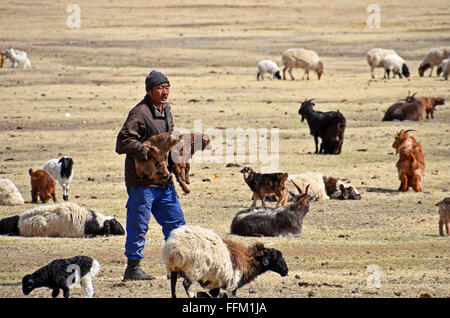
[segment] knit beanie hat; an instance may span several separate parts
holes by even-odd
[[[146,90],[147,91],[151,89],[155,86],[159,85],[163,83],[167,83],[170,84],[169,81],[165,75],[160,72],[153,70],[147,76],[145,80]]]

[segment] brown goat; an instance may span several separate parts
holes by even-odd
[[[417,99],[419,100],[419,101],[422,105],[423,106],[426,113],[426,119],[429,119],[430,114],[433,120],[434,118],[434,110],[437,105],[445,105],[445,98],[441,97],[421,97]]]
[[[402,121],[404,120],[419,121],[423,120],[423,115],[425,110],[425,106],[417,99],[414,97],[417,93],[412,94],[411,96],[408,92],[408,96],[403,100],[396,103],[389,107],[384,116],[383,121],[389,121],[398,120]]]
[[[247,184],[253,192],[253,202],[252,207],[255,207],[258,199],[262,200],[262,206],[265,207],[265,200],[266,194],[274,193],[278,199],[277,203],[277,207],[286,205],[287,200],[287,196],[285,190],[286,186],[285,185],[288,175],[287,173],[274,173],[262,174],[254,172],[251,168],[246,167],[239,171],[243,173],[244,179]]]
[[[444,224],[445,226],[447,235],[450,235],[449,231],[450,229],[450,197],[448,197],[437,203],[436,202],[436,206],[439,206],[439,212],[440,216],[439,225],[439,234],[444,237]]]
[[[169,152],[175,144],[176,144],[184,137],[176,132],[169,132],[153,136],[149,138],[142,143],[144,147],[150,148],[148,160],[135,160],[136,174],[141,178],[147,177],[148,179],[162,181],[167,181],[172,177],[168,169],[168,158]]]
[[[394,136],[395,140],[392,146],[396,150],[396,154],[399,154],[399,159],[396,164],[401,182],[399,189],[399,191],[408,191],[409,187],[411,187],[417,192],[421,192],[422,190],[419,184],[422,178],[423,173],[425,169],[425,165],[424,156],[421,144],[412,136],[407,133],[414,130],[409,130],[403,131],[403,129]]]
[[[33,171],[30,167],[29,172],[31,179],[31,191],[32,203],[38,203],[38,195],[42,203],[46,203],[51,197],[55,203],[57,202],[55,192],[55,185],[56,183],[54,179],[47,171],[43,170],[39,170]]]
[[[187,186],[190,182],[189,177],[190,165],[189,161],[194,153],[199,150],[211,149],[210,142],[210,138],[208,135],[201,133],[193,133],[189,134],[184,134],[181,142],[174,146],[171,152],[171,156],[169,158],[169,171],[173,173],[183,190],[187,194],[191,192]]]

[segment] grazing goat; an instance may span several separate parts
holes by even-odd
[[[232,221],[230,229],[231,234],[235,234],[245,236],[268,236],[272,237],[279,236],[300,236],[302,233],[302,223],[305,216],[309,209],[310,202],[316,197],[308,195],[308,187],[303,195],[300,187],[291,180],[297,188],[299,194],[294,197],[293,202],[286,206],[275,208],[252,208],[238,212]]]
[[[171,283],[171,292],[172,298],[176,298],[176,285],[177,277],[184,277],[183,285],[188,296],[192,299],[195,295],[192,289],[192,285],[197,282],[204,288],[209,290],[209,295],[205,293],[198,293],[196,297],[220,297],[225,296],[236,297],[236,293],[239,288],[254,280],[258,276],[267,271],[273,271],[284,277],[288,274],[288,268],[281,252],[272,248],[265,248],[263,244],[257,243],[249,247],[230,240],[222,240],[219,235],[211,230],[196,226],[184,225],[172,231],[162,250],[162,255]],[[220,289],[224,289],[228,295],[220,295]]]
[[[403,128],[401,131],[394,135],[395,140],[392,146],[396,150],[396,154],[399,154],[399,159],[396,165],[398,170],[399,176],[401,183],[398,191],[408,191],[409,187],[412,187],[417,192],[421,192],[422,190],[419,184],[422,178],[423,173],[425,169],[425,163],[424,156],[421,144],[412,136],[407,133],[415,130],[408,130],[404,131]]]
[[[208,135],[201,133],[192,133],[190,134],[184,134],[182,137],[182,141],[175,145],[171,150],[168,162],[168,170],[174,174],[178,182],[186,194],[190,193],[190,189],[186,185],[190,183],[189,177],[190,165],[189,161],[196,151],[200,150],[211,149],[210,141],[210,137]]]
[[[419,100],[414,97],[417,93],[412,94],[414,95],[409,95],[402,101],[396,103],[389,107],[386,112],[382,120],[383,121],[389,121],[398,120],[402,121],[404,120],[419,121],[423,120],[424,110],[425,112],[425,107]]]
[[[311,99],[309,100],[305,99],[298,112],[301,117],[302,123],[306,117],[306,119],[310,130],[310,134],[313,135],[315,143],[315,153],[334,154],[340,154],[342,150],[345,129],[346,127],[346,120],[342,113],[338,111],[331,111],[327,112],[315,111],[313,109],[314,104]],[[322,141],[319,152],[318,143],[318,138],[320,137]]]
[[[30,168],[29,173],[31,177],[31,191],[32,203],[36,203],[38,202],[37,198],[39,197],[42,203],[46,203],[51,197],[55,203],[57,201],[55,191],[55,180],[48,172],[44,170],[40,170],[34,171]]]
[[[57,180],[63,190],[63,200],[66,201],[68,200],[69,183],[73,180],[73,163],[74,163],[72,158],[68,156],[64,156],[59,159],[52,159],[48,161],[48,162],[44,164],[43,169],[51,174],[55,180]]]
[[[439,212],[440,216],[439,225],[439,234],[444,237],[444,225],[445,225],[447,236],[450,235],[449,231],[450,229],[450,197],[448,197],[443,200],[437,203],[436,202],[436,206],[439,206]]]
[[[22,290],[24,295],[28,295],[36,288],[47,287],[53,290],[51,294],[52,298],[56,298],[62,289],[64,298],[70,298],[70,289],[76,286],[81,282],[81,286],[85,289],[85,298],[92,298],[94,294],[94,289],[92,279],[100,272],[100,265],[98,261],[88,256],[76,256],[68,259],[59,259],[55,260],[31,274],[25,275],[22,280]]]
[[[150,149],[147,155],[147,160],[141,160],[135,159],[135,164],[137,176],[141,178],[147,177],[148,179],[166,182],[170,181],[171,175],[168,169],[168,156],[170,151],[183,137],[177,132],[171,131],[173,132],[164,133],[150,137],[142,143],[144,147],[146,147]]]
[[[262,206],[265,207],[265,198],[266,194],[274,193],[277,198],[277,207],[285,205],[286,203],[285,183],[288,177],[288,173],[271,173],[263,174],[254,172],[251,168],[245,167],[239,171],[243,173],[244,179],[247,184],[253,192],[253,202],[252,207],[255,207],[258,199],[262,200]]]

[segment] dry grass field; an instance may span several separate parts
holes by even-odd
[[[229,234],[230,221],[238,211],[249,207],[251,194],[237,167],[226,167],[228,161],[210,162],[203,161],[192,164],[191,193],[183,196],[180,186],[176,185],[187,223],[213,229],[224,237],[248,244],[259,241],[282,251],[289,268],[289,275],[284,277],[268,272],[238,291],[238,296],[254,298],[353,297],[419,297],[423,294],[438,297],[450,297],[450,238],[439,236],[437,202],[448,196],[450,171],[450,110],[448,105],[438,106],[434,119],[417,122],[382,122],[383,113],[390,105],[410,92],[418,92],[418,96],[442,96],[450,101],[450,83],[438,77],[419,77],[417,69],[422,57],[432,48],[450,45],[448,10],[448,1],[377,1],[381,9],[381,28],[370,28],[366,25],[368,1],[259,0],[174,1],[75,1],[81,9],[81,27],[71,29],[66,24],[68,3],[61,1],[5,1],[0,4],[0,52],[10,47],[26,50],[32,62],[32,69],[12,69],[8,60],[0,71],[0,177],[12,179],[27,201],[23,206],[0,206],[0,218],[16,215],[37,206],[31,203],[29,168],[40,169],[47,160],[65,155],[73,156],[75,173],[69,196],[71,201],[115,217],[125,226],[127,196],[123,178],[124,157],[115,153],[115,138],[129,111],[145,95],[144,78],[153,68],[165,73],[171,82],[170,102],[177,128],[194,129],[194,120],[200,120],[203,130],[217,128],[225,136],[225,128],[269,128],[279,128],[279,171],[294,173],[310,170],[350,180],[361,192],[361,201],[314,201],[304,221],[302,237],[274,238],[244,238]],[[103,268],[94,281],[96,298],[170,297],[170,288],[160,254],[164,242],[160,227],[152,217],[142,264],[145,271],[157,277],[151,282],[121,282],[126,263],[124,253],[125,236],[78,239],[0,236],[0,298],[24,297],[21,291],[21,278],[54,259],[83,255],[96,257]],[[316,98],[316,110],[340,110],[348,119],[342,155],[314,155],[314,142],[306,122],[300,122],[299,102],[306,98]],[[297,80],[256,81],[256,65],[260,59],[272,59],[281,67],[281,53],[289,47],[304,47],[318,52],[325,66],[325,73],[319,82],[314,72],[309,81],[301,80],[302,70],[294,70]],[[412,133],[422,144],[426,158],[426,168],[422,184],[424,192],[398,192],[397,159],[392,148],[393,134],[401,129],[416,129]],[[413,75],[408,79],[382,79],[382,69],[377,69],[375,81],[371,79],[365,53],[373,47],[394,48],[406,61]],[[44,288],[33,291],[29,297],[50,297],[50,290]],[[259,171],[266,163],[237,162]],[[379,289],[369,283],[379,273]],[[82,289],[74,289],[72,297],[83,297]],[[177,295],[186,297],[180,281]],[[62,189],[57,186],[57,198],[62,202]],[[370,273],[370,265],[377,265],[378,273]]]

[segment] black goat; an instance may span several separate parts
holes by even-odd
[[[237,213],[232,222],[230,230],[231,234],[235,234],[245,236],[268,236],[272,237],[279,236],[300,236],[302,233],[302,223],[305,216],[309,209],[310,202],[316,197],[308,195],[309,184],[303,194],[299,186],[292,181],[300,194],[293,197],[293,202],[286,206],[275,208],[253,208],[241,211]]]
[[[312,101],[313,99],[308,100],[304,99],[298,112],[302,117],[301,121],[307,120],[310,130],[310,134],[314,136],[315,146],[315,153],[334,154],[340,154],[342,150],[345,129],[346,127],[346,120],[342,113],[338,111],[331,111],[327,112],[315,111],[313,109],[314,104]],[[320,137],[322,141],[319,151],[318,147],[318,138]]]
[[[390,121],[397,120],[401,121],[406,120],[419,121],[423,120],[423,115],[425,110],[425,106],[417,99],[415,98],[416,92],[412,96],[408,91],[408,96],[403,100],[399,101],[388,108],[382,120],[383,121]]]

